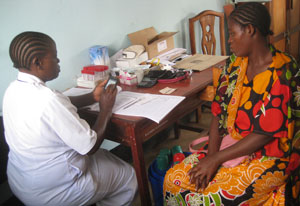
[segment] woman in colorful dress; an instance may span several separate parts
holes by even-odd
[[[290,56],[277,50],[267,42],[267,36],[271,34],[270,27],[270,16],[267,10],[261,3],[244,3],[231,13],[228,23],[230,48],[233,53],[226,66],[220,75],[218,89],[212,105],[213,117],[209,132],[208,150],[207,154],[200,152],[194,153],[168,171],[164,181],[164,205],[171,205],[267,205],[300,205],[299,199],[300,181],[300,130],[300,71],[295,60]],[[223,137],[228,136],[237,141],[227,148],[220,151],[220,147]],[[225,162],[242,156],[246,156],[237,166],[229,167],[224,166]]]

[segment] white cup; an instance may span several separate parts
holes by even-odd
[[[139,84],[142,80],[144,76],[144,73],[142,69],[139,69],[135,70],[135,73],[137,77],[137,81]]]

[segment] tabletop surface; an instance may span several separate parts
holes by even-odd
[[[175,88],[177,89],[172,93],[169,95],[183,96],[188,97],[193,94],[202,90],[203,89],[212,82],[212,69],[210,68],[200,72],[193,72],[191,76],[183,80],[173,83],[158,83],[152,87],[150,88],[139,88],[134,85],[130,86],[121,84],[122,91],[127,91],[144,93],[157,94],[162,94],[158,91],[166,87]],[[136,121],[143,118],[145,117],[138,117],[128,116],[113,114],[113,118],[121,119],[125,120]]]

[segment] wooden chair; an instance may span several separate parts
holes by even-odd
[[[201,28],[202,31],[201,46],[203,54],[207,54],[214,55],[216,54],[216,45],[217,45],[216,41],[215,30],[214,31],[215,26],[216,18],[219,18],[219,27],[220,39],[221,55],[226,55],[225,40],[224,19],[224,13],[222,12],[218,12],[210,10],[206,10],[191,18],[189,20],[189,27],[190,41],[191,51],[192,55],[197,53],[196,48],[195,27],[195,23],[199,21]]]
[[[8,159],[9,148],[7,144],[5,139],[4,132],[3,118],[4,117],[0,116],[0,193],[3,194],[3,191],[5,195],[1,196],[0,197],[0,205],[5,206],[23,206],[24,204],[15,196],[14,196],[9,187],[7,180],[7,176],[6,172]]]
[[[216,55],[216,48],[217,42],[215,32],[215,27],[216,19],[219,19],[219,30],[221,55],[226,55],[225,41],[224,18],[224,13],[210,10],[206,10],[193,17],[189,19],[189,28],[190,40],[191,52],[193,55],[197,53],[196,40],[195,23],[199,21],[201,28],[201,32],[198,33],[202,35],[201,41],[202,54]],[[221,69],[216,67],[213,70],[213,85],[209,86],[200,94],[200,98],[203,102],[202,106],[205,106],[206,101],[211,102],[215,96],[216,88],[218,83],[218,79],[221,71]],[[190,130],[197,132],[201,132],[202,130],[201,128],[185,125],[177,123],[174,128],[175,138],[179,138],[180,134],[180,129]],[[201,114],[201,108],[199,108],[195,111],[196,115],[196,121],[197,123]]]

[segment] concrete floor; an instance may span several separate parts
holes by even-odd
[[[181,134],[179,139],[175,139],[173,129],[172,127],[168,129],[153,137],[149,140],[143,144],[144,156],[147,170],[150,165],[155,159],[161,149],[166,148],[171,149],[175,145],[180,145],[183,151],[186,152],[188,151],[188,146],[190,142],[199,137],[207,135],[209,126],[211,119],[211,112],[207,109],[201,114],[200,123],[187,123],[191,125],[205,129],[200,133],[193,132],[191,131],[181,130]],[[0,201],[0,205],[7,205],[11,206],[22,205],[13,199],[6,204],[1,204],[5,201],[11,197],[12,195],[7,183],[0,185],[0,191],[1,195]],[[115,154],[124,160],[132,164],[131,152],[129,147],[119,146],[114,149],[110,151]],[[190,115],[182,120],[184,123],[194,121],[194,115]],[[140,206],[141,204],[139,194],[138,194],[134,202],[133,206]],[[149,188],[151,194],[152,192],[151,185],[149,181]],[[150,198],[153,198],[152,193]],[[154,206],[154,201],[152,201],[152,202]]]
[[[159,153],[161,149],[166,148],[171,149],[175,145],[180,145],[184,152],[189,152],[188,146],[190,142],[197,138],[208,135],[208,130],[212,116],[210,111],[206,109],[201,115],[199,123],[187,123],[191,125],[205,129],[200,133],[185,130],[181,130],[181,134],[179,139],[175,139],[174,136],[173,128],[170,128],[153,137],[149,140],[143,144],[145,162],[147,169]],[[121,146],[111,151],[118,156],[122,154],[121,158],[132,164],[132,160],[131,155],[130,148]],[[133,206],[141,206],[139,194],[134,202]],[[193,120],[192,114],[188,117],[181,120],[186,123],[187,122],[191,122],[186,119],[191,119],[192,122]],[[149,186],[150,191],[152,193],[150,181]]]

